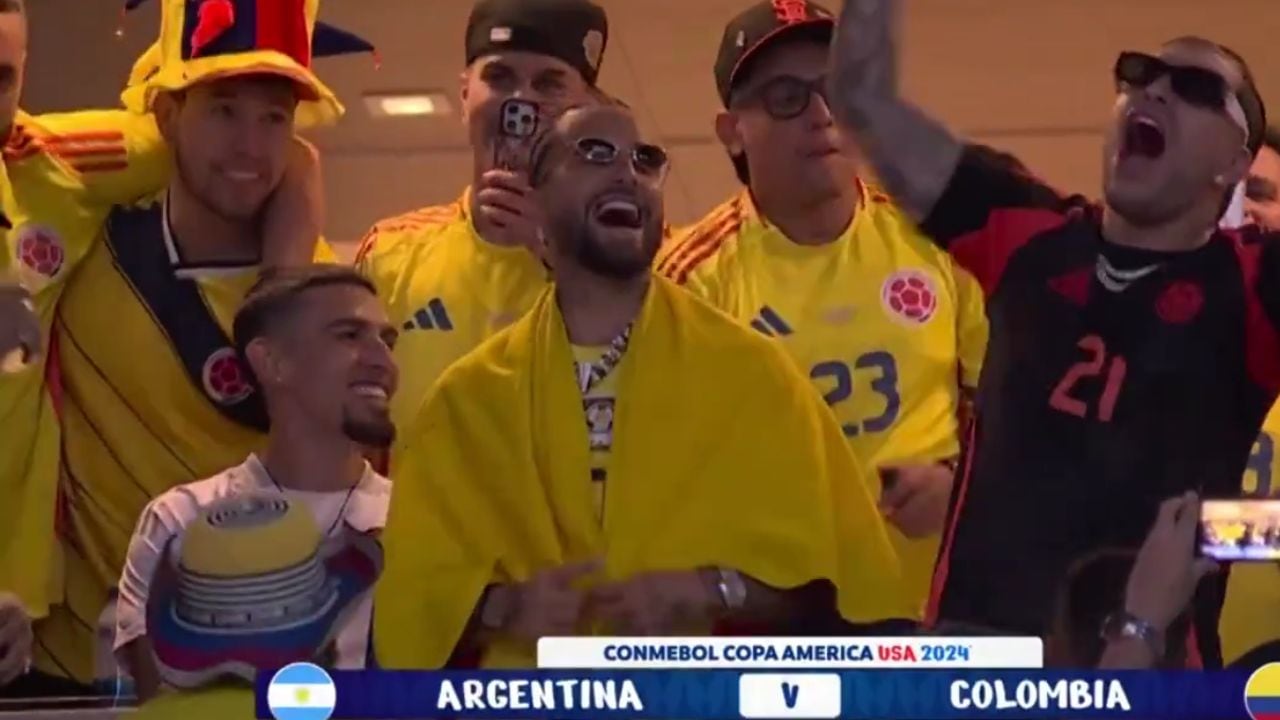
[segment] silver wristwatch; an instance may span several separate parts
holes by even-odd
[[[1165,653],[1165,637],[1164,632],[1149,622],[1126,611],[1121,611],[1108,616],[1104,622],[1101,634],[1102,639],[1110,641],[1128,639],[1137,639],[1144,643],[1156,659],[1162,658]]]
[[[731,611],[739,610],[745,605],[747,593],[747,587],[740,573],[732,569],[717,568],[717,588],[725,608]]]

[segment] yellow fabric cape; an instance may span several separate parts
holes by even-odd
[[[375,653],[383,668],[434,668],[445,664],[487,584],[523,581],[538,569],[603,556],[605,578],[626,578],[638,572],[716,566],[734,568],[773,587],[792,588],[822,577],[837,585],[841,613],[851,621],[910,616],[902,600],[898,564],[861,472],[830,412],[780,348],[665,280],[654,278],[621,365],[603,527],[596,520],[591,489],[588,438],[570,345],[552,288],[527,315],[446,370],[393,457],[393,493],[385,535],[386,563],[375,599]],[[535,648],[502,640],[490,646],[483,665],[490,667],[532,666]]]
[[[256,718],[255,697],[253,689],[234,687],[215,687],[202,690],[163,694],[144,704],[128,716],[132,720],[173,720],[178,717],[184,720],[251,720]]]

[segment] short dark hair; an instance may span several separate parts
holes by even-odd
[[[349,266],[327,263],[316,263],[300,267],[264,270],[257,281],[248,292],[233,321],[232,328],[233,342],[241,363],[255,387],[259,385],[247,358],[247,347],[251,342],[272,332],[295,310],[302,296],[309,291],[317,288],[341,285],[362,288],[376,296],[376,288],[370,280]]]
[[[23,0],[0,0],[0,13],[8,13],[12,12],[21,13],[25,13],[25,8]]]
[[[1277,153],[1280,153],[1280,126],[1272,125],[1265,130],[1263,138],[1263,146],[1268,148]]]

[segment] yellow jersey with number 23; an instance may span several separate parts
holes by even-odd
[[[959,454],[958,412],[963,387],[976,387],[988,333],[981,291],[974,280],[917,231],[913,223],[882,193],[859,182],[860,203],[850,227],[836,241],[820,245],[797,245],[759,214],[749,193],[744,191],[677,236],[659,260],[659,271],[735,318],[781,343],[831,407],[856,457],[872,468],[939,461]],[[924,609],[939,539],[909,540],[891,526],[890,534],[903,562],[908,588]],[[882,490],[874,481],[873,497]]]

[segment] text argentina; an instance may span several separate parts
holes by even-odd
[[[616,710],[643,711],[643,704],[632,680],[600,680],[570,678],[538,680],[513,679],[442,681],[436,704],[437,709],[455,712],[493,710]]]

